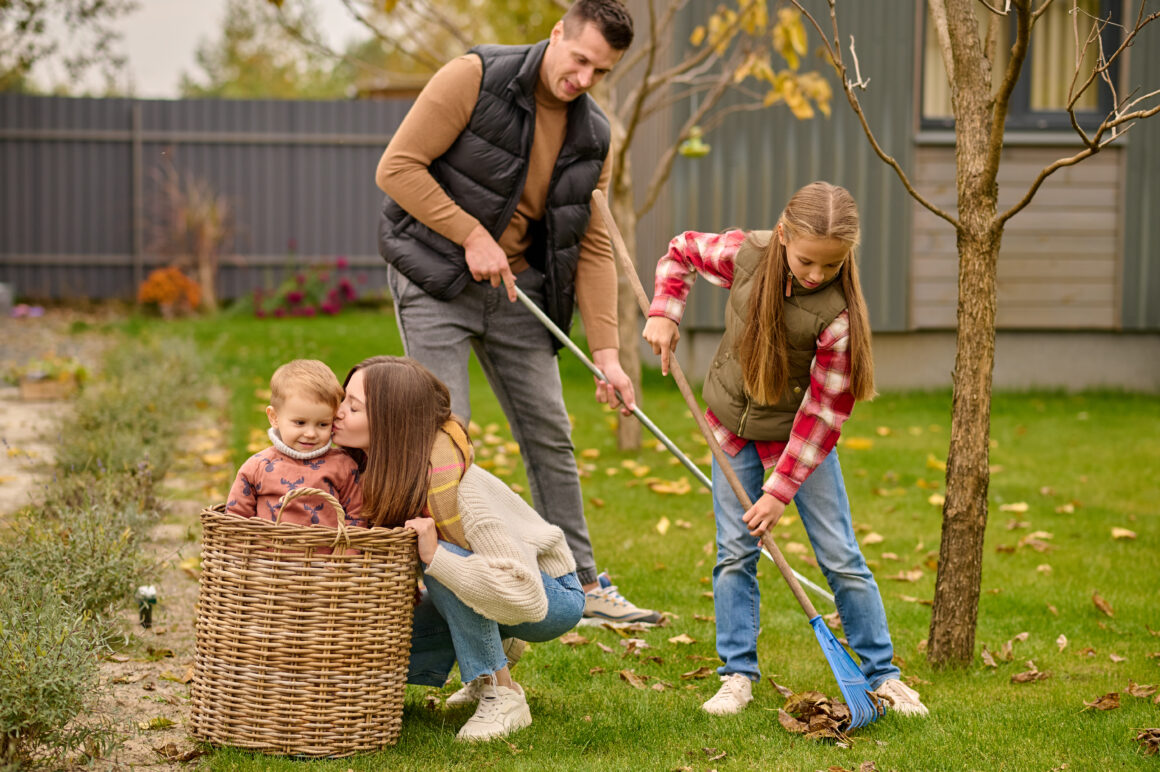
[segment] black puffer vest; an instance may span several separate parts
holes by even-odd
[[[479,220],[497,241],[514,215],[526,178],[535,125],[535,90],[548,40],[532,46],[483,45],[471,49],[484,63],[480,92],[467,128],[444,154],[429,166],[432,175],[460,207]],[[590,199],[610,146],[610,123],[593,100],[586,93],[569,105],[565,139],[554,168],[548,190],[544,219],[535,232],[525,259],[545,275],[545,312],[561,329],[570,330],[574,307],[574,284],[581,243],[590,219]],[[384,199],[379,231],[380,254],[399,271],[433,297],[444,301],[457,296],[471,279],[463,248],[421,224],[388,196]]]
[[[773,236],[772,230],[751,233],[738,250],[734,263],[734,274],[725,314],[725,331],[704,382],[703,397],[714,414],[731,433],[748,440],[788,441],[795,415],[810,385],[810,371],[818,337],[847,306],[838,277],[817,288],[807,289],[794,281],[791,297],[785,298],[784,319],[787,331],[789,373],[786,389],[776,404],[769,405],[757,402],[747,393],[737,351],[741,336],[748,334],[745,321],[757,269],[766,257],[766,245]]]

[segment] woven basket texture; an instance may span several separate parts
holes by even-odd
[[[193,736],[206,741],[271,753],[308,757],[339,757],[395,744],[400,732],[410,650],[417,561],[414,532],[406,529],[372,529],[281,524],[229,514],[220,505],[202,511],[203,539],[202,570],[197,615],[195,668],[191,691]]]

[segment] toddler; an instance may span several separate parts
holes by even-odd
[[[251,456],[239,470],[227,500],[227,511],[246,517],[262,516],[276,522],[282,497],[291,490],[304,487],[316,488],[328,492],[339,501],[346,513],[346,525],[365,526],[361,488],[356,462],[344,451],[330,443],[334,416],[345,394],[330,368],[320,361],[300,359],[281,365],[270,378],[271,399],[266,411],[270,426],[268,433],[272,446]],[[280,522],[302,525],[338,526],[333,506],[318,497],[303,496],[288,503]]]

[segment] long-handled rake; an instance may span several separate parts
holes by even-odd
[[[807,616],[851,713],[850,729],[856,729],[871,723],[885,713],[880,702],[876,699],[869,684],[846,650],[833,635],[803,590],[800,575],[791,568],[768,532],[762,536],[761,542],[765,552],[774,562]],[[709,426],[674,353],[670,352],[670,369],[687,404],[721,469],[743,507],[748,511],[752,503]],[[643,314],[648,314],[649,302],[602,191],[596,189],[592,196],[593,203],[609,230],[614,252],[633,289]]]

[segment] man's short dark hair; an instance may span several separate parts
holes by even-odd
[[[571,38],[578,34],[584,23],[594,23],[611,48],[617,51],[624,51],[631,45],[634,34],[632,19],[625,6],[618,0],[576,0],[563,17],[563,21],[566,35]]]

